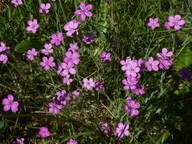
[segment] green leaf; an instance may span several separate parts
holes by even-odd
[[[35,48],[37,50],[38,49],[42,49],[45,42],[44,40],[34,39],[28,39],[24,40],[15,47],[15,51],[21,53],[25,52],[30,49]]]
[[[0,129],[3,128],[4,124],[4,119],[2,118],[0,122]]]

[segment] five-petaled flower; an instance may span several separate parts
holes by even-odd
[[[101,55],[100,56],[100,57],[103,61],[104,63],[109,62],[113,59],[110,58],[111,54],[112,53],[107,53],[103,51]]]
[[[79,58],[79,54],[78,53],[74,51],[75,52],[71,51],[67,51],[65,55],[67,56],[64,58],[64,61],[66,64],[67,62],[69,67],[73,67],[79,63],[80,62]]]
[[[8,111],[10,108],[12,111],[13,112],[17,112],[18,111],[18,107],[19,103],[16,101],[14,101],[14,99],[13,95],[9,94],[6,99],[5,97],[2,101],[2,104],[6,106],[4,106],[4,111]]]
[[[49,13],[49,10],[51,6],[51,4],[49,3],[43,4],[45,3],[41,3],[40,6],[41,9],[39,9],[39,12],[42,13],[46,14]]]
[[[92,5],[90,4],[87,5],[87,6],[82,2],[81,1],[80,6],[81,10],[77,10],[73,13],[76,15],[82,15],[80,16],[82,21],[83,21],[87,18],[85,17],[92,17],[93,14],[89,11],[92,9]]]
[[[41,53],[46,54],[44,55],[49,55],[49,53],[53,53],[52,44],[48,43],[45,43],[44,46],[45,49],[41,49]]]
[[[27,24],[29,25],[26,29],[27,31],[31,31],[32,33],[36,33],[36,32],[39,27],[39,25],[37,19],[32,19],[34,20],[28,20]]]
[[[64,108],[63,107],[62,105],[58,104],[55,102],[50,102],[52,103],[48,103],[49,108],[50,106],[49,111],[50,113],[59,114],[60,113],[60,109]]]
[[[145,62],[145,66],[146,66],[148,71],[153,71],[151,70],[158,71],[159,70],[158,65],[159,65],[159,61],[157,60],[154,61],[153,57],[149,57],[148,59],[149,60]]]
[[[149,18],[149,24],[148,22],[147,26],[150,26],[152,30],[156,28],[156,27],[160,27],[160,24],[158,22],[158,18],[154,18],[153,20],[153,18]]]
[[[58,34],[54,34],[50,37],[52,38],[50,42],[51,44],[55,44],[57,46],[61,44],[61,41],[65,38],[63,37],[61,32],[56,33]]]
[[[38,53],[35,48],[31,48],[33,49],[27,51],[27,59],[31,60],[32,62],[34,60],[34,56],[37,56]]]
[[[78,30],[79,26],[81,23],[81,22],[74,20],[72,20],[70,21],[64,25],[64,30],[67,31],[66,36],[71,37],[73,37],[73,33],[77,32],[76,33],[77,36],[78,34]]]
[[[52,56],[48,58],[47,57],[43,57],[42,60],[42,62],[40,62],[40,66],[44,67],[44,70],[47,71],[51,68],[49,67],[55,67],[56,64],[52,61],[54,61],[54,58]]]
[[[39,129],[41,130],[37,133],[42,137],[40,138],[44,138],[50,136],[50,131],[49,133],[48,128],[44,127],[40,127]]]
[[[129,124],[127,124],[119,123],[117,128],[116,129],[114,133],[114,135],[118,136],[118,138],[123,138],[124,135],[127,136],[131,135],[130,134],[130,132],[126,129],[129,129]]]
[[[84,78],[83,81],[83,87],[89,90],[95,86],[95,81],[94,83],[93,78],[90,78],[89,80],[86,78]]]
[[[181,26],[185,24],[185,20],[181,20],[181,15],[176,15],[174,16],[169,16],[168,19],[169,20],[168,24],[170,27],[174,27],[175,30],[180,30],[181,28]]]
[[[92,33],[88,34],[84,34],[84,36],[82,40],[84,42],[87,44],[91,44],[94,40],[95,42],[94,34]]]
[[[18,7],[16,6],[21,5],[23,4],[22,0],[12,0],[11,3],[14,4],[14,7]]]

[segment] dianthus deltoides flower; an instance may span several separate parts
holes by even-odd
[[[15,141],[11,144],[24,144],[24,138],[17,138],[16,141]]]
[[[73,35],[76,31],[76,35],[78,35],[78,30],[79,26],[81,23],[81,22],[74,20],[72,20],[68,22],[64,25],[64,30],[67,31],[66,36],[71,37],[73,37]]]
[[[175,30],[180,30],[182,25],[186,24],[185,23],[185,20],[181,20],[181,15],[176,15],[174,16],[169,16],[168,18],[169,22],[167,23],[170,27],[174,27]]]
[[[153,57],[149,57],[148,59],[149,60],[145,62],[145,66],[146,66],[148,71],[153,71],[151,70],[158,71],[159,70],[158,65],[159,65],[159,61],[158,60],[154,60],[154,58]]]
[[[192,71],[187,71],[189,70],[185,67],[183,67],[183,68],[179,70],[179,73],[182,75],[180,79],[183,80],[188,80],[186,81],[191,82],[192,80]]]
[[[103,51],[101,55],[100,56],[100,57],[103,61],[104,63],[109,62],[113,59],[110,58],[111,54],[112,53],[107,53]]]
[[[123,108],[128,111],[129,111],[129,116],[131,116],[131,117],[135,115],[138,115],[139,113],[140,112],[136,109],[140,107],[140,103],[137,102],[131,99],[131,97],[129,97],[125,100],[127,100],[127,103],[125,107]]]
[[[6,43],[2,42],[0,42],[0,53],[6,52],[5,51],[10,49],[10,47],[6,46]]]
[[[49,55],[49,53],[53,53],[52,44],[48,43],[45,43],[44,46],[45,49],[41,49],[41,53],[46,54],[44,55]]]
[[[31,48],[33,49],[27,51],[27,59],[31,60],[32,62],[34,60],[34,56],[38,56],[36,55],[38,54],[35,48]]]
[[[149,18],[149,24],[148,22],[147,26],[150,26],[153,31],[156,27],[160,27],[160,24],[158,22],[158,18],[154,18],[153,20],[153,18]]]
[[[59,114],[60,113],[60,109],[64,108],[63,107],[62,105],[58,104],[56,103],[58,102],[50,102],[52,103],[48,103],[49,108],[50,106],[49,111],[50,113]]]
[[[65,90],[61,90],[63,91],[59,91],[55,94],[57,95],[57,99],[60,103],[64,105],[64,106],[67,105],[68,101],[72,100],[71,99],[68,95]]]
[[[50,42],[51,44],[55,44],[57,46],[61,44],[61,41],[65,38],[63,37],[61,32],[56,33],[58,34],[54,34],[50,37],[52,38]]]
[[[8,60],[8,59],[7,55],[3,54],[0,54],[0,63],[1,61],[4,65]]]
[[[101,130],[102,131],[107,134],[109,132],[110,128],[107,123],[105,123],[100,126]]]
[[[73,67],[79,63],[80,62],[79,58],[79,54],[78,53],[74,51],[75,52],[71,51],[67,51],[65,55],[67,56],[64,58],[64,61],[66,64],[67,62],[69,67]]]
[[[94,40],[95,42],[94,34],[90,33],[91,34],[84,34],[84,36],[82,40],[84,42],[87,44],[91,44]]]
[[[68,64],[63,62],[63,64],[62,62],[59,66],[59,71],[58,69],[57,74],[60,74],[62,76],[67,76],[69,73],[73,75],[76,74],[76,70]]]
[[[42,62],[40,62],[40,66],[44,67],[44,70],[47,71],[51,68],[49,67],[55,67],[56,64],[52,61],[54,61],[54,58],[52,56],[48,58],[47,57],[43,57],[42,60]]]
[[[37,133],[42,137],[40,138],[44,138],[50,136],[50,131],[49,133],[48,128],[44,127],[40,127],[39,129],[41,130]]]
[[[76,141],[72,139],[70,139],[70,141],[65,144],[77,144],[77,141]]]
[[[130,134],[129,130],[128,132],[129,126],[129,124],[127,124],[119,123],[117,128],[116,129],[114,133],[114,135],[118,136],[118,138],[122,138],[125,136],[123,135],[128,136],[130,135]]]
[[[16,6],[21,5],[23,4],[22,0],[11,0],[11,3],[14,4],[14,7],[18,7]]]
[[[98,91],[105,88],[103,86],[104,83],[100,81],[96,81],[95,84],[95,86],[94,87],[96,91]]]
[[[83,87],[89,90],[95,86],[95,81],[94,83],[93,78],[90,78],[89,80],[86,78],[84,78],[83,81]]]
[[[14,99],[13,95],[10,94],[6,97],[8,98],[4,98],[2,101],[3,106],[4,104],[4,111],[8,111],[10,108],[12,111],[13,112],[17,112],[18,110],[18,105],[19,105],[18,101],[14,101]]]
[[[72,83],[70,82],[73,82],[73,79],[70,79],[70,75],[68,75],[62,78],[62,83],[67,84],[68,86]]]
[[[71,93],[73,98],[79,97],[80,94],[81,93],[76,90]]]
[[[51,4],[49,3],[43,4],[45,3],[41,3],[40,6],[41,9],[39,9],[39,12],[42,13],[46,14],[49,13],[49,10],[51,6]]]
[[[31,31],[32,33],[36,33],[36,32],[39,27],[39,25],[37,19],[32,19],[34,20],[28,20],[27,24],[29,25],[26,29],[27,31]]]
[[[83,21],[87,18],[85,17],[92,17],[93,14],[89,11],[92,9],[92,5],[90,4],[87,5],[87,6],[82,2],[80,2],[80,6],[81,10],[77,10],[73,13],[76,15],[82,15],[80,16],[82,21]]]

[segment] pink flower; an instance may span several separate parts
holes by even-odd
[[[168,59],[170,58],[162,59],[164,58],[160,59],[159,60],[159,68],[162,69],[169,69],[169,66],[172,65],[172,61],[170,60]]]
[[[120,64],[123,65],[121,68],[122,71],[127,71],[128,69],[128,67],[132,61],[130,57],[126,57],[126,60],[125,61],[123,60],[120,61]]]
[[[136,88],[135,84],[139,83],[138,82],[136,78],[137,77],[127,76],[127,79],[122,80],[122,82],[125,86],[122,88],[125,90],[135,90]]]
[[[95,83],[91,77],[89,80],[86,78],[84,78],[83,81],[83,87],[89,90],[95,86]]]
[[[114,133],[114,135],[118,136],[118,138],[123,138],[124,135],[127,136],[131,135],[130,134],[130,132],[126,129],[129,129],[129,124],[127,124],[119,123],[118,125],[118,129],[117,127]]]
[[[53,53],[52,44],[48,43],[45,43],[44,46],[45,49],[41,49],[41,53],[46,54],[44,55],[49,55],[49,53]]]
[[[74,98],[79,97],[80,92],[79,92],[76,90],[72,92],[73,99]]]
[[[45,14],[49,13],[49,10],[51,6],[51,4],[49,3],[43,4],[45,3],[41,3],[40,6],[41,9],[39,9],[39,13],[45,13]]]
[[[162,53],[157,53],[157,55],[156,53],[157,57],[161,58],[166,59],[169,57],[173,56],[173,52],[168,52],[168,49],[167,48],[163,48],[162,51]]]
[[[51,56],[50,58],[44,57],[42,59],[43,62],[40,62],[40,66],[44,67],[44,70],[47,71],[51,68],[49,67],[55,67],[56,64],[52,61],[54,61],[54,58]]]
[[[140,72],[140,68],[138,67],[137,62],[130,62],[128,66],[127,64],[126,73],[126,75],[130,75],[131,76],[136,77],[138,72]]]
[[[26,139],[22,138],[17,138],[16,141],[15,141],[11,144],[24,144],[24,140]]]
[[[77,144],[77,141],[76,141],[72,139],[70,139],[70,141],[65,144]]]
[[[68,63],[69,67],[74,67],[75,63],[76,65],[80,62],[79,58],[79,54],[77,52],[67,51],[65,55],[67,56],[64,58],[64,62],[67,63]]]
[[[6,105],[4,107],[4,111],[8,111],[11,107],[12,112],[17,112],[18,111],[18,107],[19,103],[17,101],[13,101],[14,99],[13,95],[9,94],[6,99],[5,97],[2,101],[2,104]]]
[[[73,75],[76,74],[76,70],[70,66],[68,65],[70,64],[67,64],[63,62],[63,64],[62,62],[59,66],[59,71],[58,69],[57,74],[60,74],[62,76],[67,76],[69,73]]]
[[[168,23],[170,27],[174,27],[175,30],[180,30],[182,25],[186,24],[185,23],[185,20],[181,20],[181,15],[176,15],[174,16],[169,16],[168,18],[169,22]]]
[[[8,60],[8,58],[6,54],[0,54],[0,62],[3,62],[4,65]]]
[[[166,29],[169,29],[167,30],[171,29],[171,25],[170,27],[169,22],[165,22],[164,27],[165,25]]]
[[[107,134],[109,132],[110,128],[107,123],[105,123],[100,126],[101,130],[102,131]]]
[[[70,79],[70,75],[68,75],[62,78],[62,83],[67,84],[69,86],[73,80],[74,79]]]
[[[70,43],[70,49],[69,47],[68,51],[73,51],[73,52],[79,49],[78,44],[79,43],[73,43],[75,44]]]
[[[12,0],[11,3],[14,4],[14,7],[18,7],[16,6],[21,5],[23,4],[22,0]]]
[[[78,28],[81,23],[81,22],[74,20],[69,21],[64,27],[64,30],[68,32],[65,34],[69,37],[73,37],[73,33],[77,32],[76,33],[77,36],[78,34]]]
[[[34,20],[28,20],[28,22],[27,22],[29,26],[25,29],[28,31],[32,31],[32,33],[36,33],[36,32],[39,27],[37,19],[32,19]]]
[[[84,36],[82,40],[84,42],[87,44],[91,44],[94,40],[95,42],[94,34],[90,33],[91,34],[84,34]]]
[[[48,128],[44,127],[40,127],[39,129],[41,130],[37,133],[42,137],[40,138],[44,138],[50,136],[50,131],[49,133]]]
[[[158,18],[152,19],[153,18],[149,18],[149,24],[148,22],[147,26],[150,26],[152,30],[156,28],[156,27],[160,27],[160,24],[158,22]]]
[[[140,107],[140,103],[137,102],[133,100],[131,100],[131,97],[128,97],[127,99],[127,103],[125,107],[124,105],[124,109],[128,111],[129,111],[129,116],[131,116],[131,117],[139,114],[139,111],[136,109]]]
[[[80,4],[80,6],[81,10],[77,10],[73,13],[76,15],[81,15],[81,19],[83,22],[86,18],[86,15],[88,17],[92,17],[93,14],[89,11],[92,9],[92,5],[90,4],[89,3],[86,7],[85,5],[82,1]]]
[[[52,2],[56,2],[56,0],[51,0]]]
[[[71,99],[67,94],[65,90],[61,90],[63,91],[59,91],[55,94],[57,95],[57,99],[60,103],[64,105],[64,106],[67,105],[68,101],[72,100]]]
[[[6,43],[2,42],[0,42],[0,53],[4,52],[5,51],[10,49],[10,47],[6,46]]]
[[[104,63],[109,62],[113,59],[110,58],[111,54],[111,53],[102,52],[102,54],[100,56],[101,60],[102,58]]]
[[[49,111],[50,113],[59,114],[60,113],[60,109],[64,108],[63,107],[62,105],[57,104],[54,102],[50,103],[48,103],[49,108],[50,106]]]
[[[141,95],[145,93],[144,88],[144,86],[142,85],[136,84],[136,88],[134,90],[136,95]]]
[[[63,37],[61,32],[58,32],[58,34],[54,34],[50,37],[52,38],[50,42],[51,44],[55,44],[57,46],[61,44],[61,41],[65,38]]]
[[[34,60],[34,56],[38,56],[36,55],[38,54],[35,48],[31,48],[33,49],[27,51],[27,59],[31,60],[32,62]]]
[[[151,70],[158,71],[159,70],[158,65],[159,65],[159,61],[157,60],[154,61],[153,57],[149,57],[148,61],[145,62],[145,66],[146,66],[148,71],[153,71]]]

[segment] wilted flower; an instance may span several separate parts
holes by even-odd
[[[70,141],[65,144],[77,144],[77,141],[76,141],[72,139],[70,139]]]
[[[11,144],[24,144],[24,138],[17,138],[16,141],[15,141]]]
[[[187,71],[189,70],[185,67],[183,67],[183,68],[179,70],[179,73],[182,75],[180,79],[183,80],[188,80],[186,81],[191,82],[192,80],[192,71]]]
[[[94,87],[96,91],[98,91],[105,88],[103,86],[104,83],[100,81],[96,81],[95,84],[95,86]]]
[[[145,93],[144,88],[144,86],[139,84],[136,84],[136,88],[134,90],[136,95],[141,95]]]

